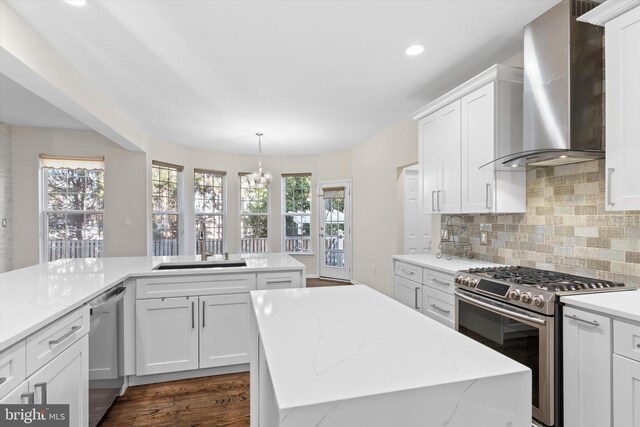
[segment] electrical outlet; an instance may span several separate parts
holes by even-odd
[[[7,220],[8,219],[4,218],[2,220],[2,228],[6,228],[7,226]]]
[[[132,225],[132,219],[130,218],[125,218],[124,222],[124,226],[127,227],[131,227]]]
[[[485,246],[488,245],[488,231],[487,231],[484,230],[480,231],[480,244]]]

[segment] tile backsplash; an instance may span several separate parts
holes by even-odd
[[[463,215],[472,247],[472,258],[504,264],[528,266],[608,280],[621,281],[640,288],[640,211],[628,211],[610,212],[605,210],[605,164],[603,159],[586,162],[552,167],[532,167],[527,169],[527,201],[525,214]],[[480,230],[487,231],[488,237],[487,245],[480,245]],[[444,226],[447,216],[443,214],[442,221]]]

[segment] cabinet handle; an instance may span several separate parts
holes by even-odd
[[[640,344],[637,344],[636,347],[639,348],[640,348]]]
[[[431,304],[431,307],[446,314],[449,314],[450,312],[450,310],[447,310],[440,307],[435,304]]]
[[[192,301],[191,307],[192,315],[192,329],[195,329],[195,301]]]
[[[413,271],[408,270],[404,269],[402,269],[400,270],[406,274],[414,275],[416,273]]]
[[[432,207],[432,211],[436,212],[436,208],[435,195],[436,191],[432,191],[431,194]]]
[[[430,279],[435,283],[437,283],[448,287],[450,284],[448,282],[442,281],[434,278]]]
[[[24,400],[22,399],[27,398],[27,404],[33,405],[35,400],[34,393],[35,392],[27,392],[29,393],[25,393],[21,394],[21,400]]]
[[[607,204],[612,206],[615,204],[612,200],[612,196],[611,191],[612,190],[611,179],[612,173],[614,172],[615,168],[607,168],[607,180],[606,178],[607,184]]]
[[[1,385],[8,380],[7,379],[6,377],[5,377],[0,377],[0,385]]]
[[[266,279],[265,282],[266,284],[285,283],[292,283],[292,279],[290,278],[276,278],[272,279]]]
[[[486,195],[486,202],[485,206],[487,209],[491,209],[490,200],[490,191],[491,185],[490,183],[486,183],[485,189]]]
[[[439,211],[441,210],[440,205],[440,193],[443,191],[437,190],[436,193],[437,206],[437,210]]]
[[[205,312],[206,314],[205,305],[205,301],[203,301],[202,304],[202,326],[204,329],[205,325]]]
[[[45,382],[41,382],[43,383],[38,383],[34,384],[34,389],[40,387],[41,389],[41,404],[43,405],[47,404],[47,383]]]
[[[564,316],[573,320],[587,324],[593,326],[598,327],[601,325],[595,320],[591,321],[589,320],[585,320],[580,318],[575,315],[571,315],[565,314]]]
[[[57,339],[53,340],[50,340],[49,343],[50,346],[59,344],[80,329],[81,329],[81,326],[73,326],[69,331],[62,336]]]
[[[418,302],[418,293],[420,288],[418,287],[417,286],[414,290],[414,307],[415,309],[419,309]]]

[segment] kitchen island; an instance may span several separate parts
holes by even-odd
[[[291,426],[406,426],[491,427],[500,426],[527,427],[531,425],[531,372],[528,368],[365,286],[334,288],[296,289],[251,292],[253,306],[251,372],[251,423],[252,427]]]

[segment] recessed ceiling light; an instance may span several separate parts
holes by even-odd
[[[66,3],[78,7],[86,5],[86,0],[64,0]]]
[[[417,44],[415,45],[409,46],[405,51],[406,54],[410,56],[415,56],[421,54],[424,50],[424,46]]]

